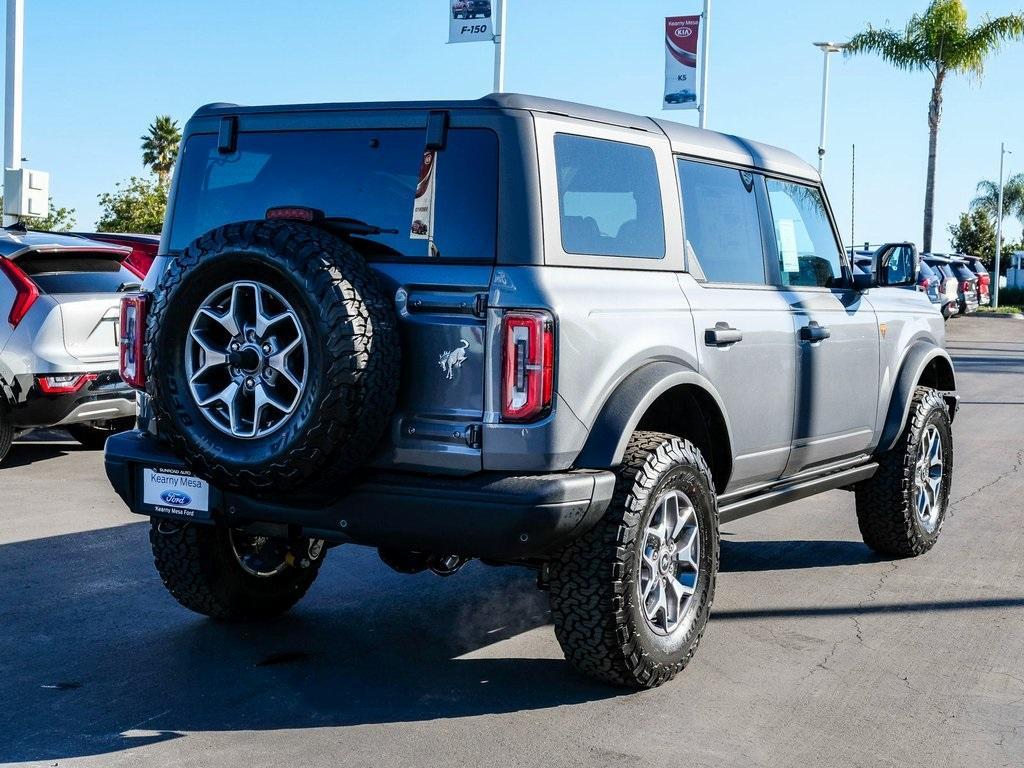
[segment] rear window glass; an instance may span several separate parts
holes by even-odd
[[[130,288],[137,289],[142,280],[123,267],[118,256],[106,256],[99,254],[86,254],[64,253],[59,254],[31,253],[23,256],[15,262],[45,294],[111,293]]]
[[[565,251],[572,254],[662,259],[665,253],[664,224],[661,192],[654,153],[650,148],[613,141],[560,134],[554,140],[557,170],[562,244]]]
[[[981,261],[972,259],[968,263],[974,272],[979,275],[985,275],[989,274],[987,270]]]
[[[194,134],[185,144],[177,182],[177,192],[170,230],[170,250],[181,250],[195,238],[222,224],[263,218],[270,207],[299,206],[321,209],[327,216],[353,218],[398,233],[365,236],[376,245],[374,252],[410,257],[427,257],[428,241],[409,238],[413,206],[425,141],[423,129],[387,129],[383,130],[322,130],[283,132],[242,132],[238,137],[236,153],[220,154],[215,134]],[[491,131],[483,129],[451,129],[446,149],[438,153],[434,242],[442,258],[494,260],[496,238],[498,137]]]
[[[951,265],[954,273],[957,278],[962,281],[967,281],[976,279],[977,277],[964,263],[954,263]]]
[[[934,270],[926,263],[922,261],[919,266],[920,266],[920,276],[930,279],[934,278],[938,276]]]

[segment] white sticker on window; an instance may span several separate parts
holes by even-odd
[[[777,236],[784,272],[800,272],[795,223],[793,219],[780,219],[777,223]]]

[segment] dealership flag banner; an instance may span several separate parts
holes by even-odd
[[[487,41],[493,41],[495,36],[491,8],[492,0],[446,0],[448,4],[450,25],[449,43],[457,43]]]
[[[432,240],[434,225],[434,203],[436,188],[436,170],[437,152],[432,149],[425,149],[423,156],[415,195],[413,217],[410,233],[410,239]]]
[[[698,109],[703,94],[699,94],[697,73],[701,15],[666,17],[666,63],[665,86],[663,108],[668,109]]]

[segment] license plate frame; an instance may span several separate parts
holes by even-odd
[[[141,466],[139,470],[139,505],[142,511],[159,516],[172,517],[190,520],[210,520],[212,513],[211,504],[212,488],[208,482],[183,469],[175,468]]]

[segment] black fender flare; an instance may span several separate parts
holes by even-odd
[[[932,365],[938,365],[942,384],[937,388],[950,405],[950,418],[955,416],[959,399],[956,393],[955,374],[951,358],[945,350],[927,341],[919,340],[913,344],[903,358],[892,392],[878,447],[879,452],[888,451],[893,447],[901,434],[907,421],[914,392],[927,368]]]
[[[667,361],[656,361],[644,365],[625,378],[607,399],[591,429],[587,440],[576,462],[576,466],[597,469],[614,468],[621,464],[630,437],[649,407],[664,393],[677,386],[685,384],[693,385],[703,390],[714,400],[724,420],[728,438],[731,447],[731,428],[722,398],[708,380],[692,369],[679,363]]]

